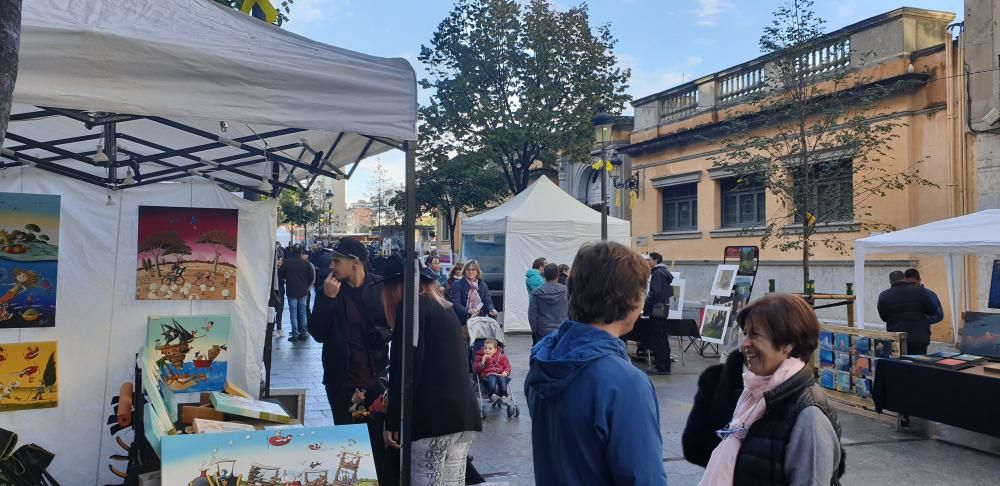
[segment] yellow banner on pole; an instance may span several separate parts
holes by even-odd
[[[271,4],[269,0],[244,0],[240,10],[242,12],[269,23],[276,23],[278,16],[278,10]]]

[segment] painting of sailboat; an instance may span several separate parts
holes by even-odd
[[[170,390],[189,392],[222,391],[226,380],[229,343],[230,317],[225,315],[212,315],[208,316],[152,316],[148,319],[147,342],[147,350],[159,373],[160,379]]]

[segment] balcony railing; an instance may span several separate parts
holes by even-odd
[[[805,70],[807,78],[808,77],[831,73],[849,67],[851,62],[851,53],[850,38],[836,41],[811,50],[805,54],[799,59],[797,68],[801,70]]]
[[[699,95],[697,86],[694,86],[689,89],[681,91],[661,100],[660,105],[660,118],[667,120],[680,118],[695,112],[698,107]]]
[[[717,101],[726,103],[738,100],[759,92],[763,90],[765,85],[763,65],[759,65],[723,77],[716,81],[717,91]]]

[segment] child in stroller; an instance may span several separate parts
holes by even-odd
[[[473,368],[486,392],[495,406],[499,400],[505,407],[511,404],[508,391],[508,385],[510,381],[511,367],[508,359],[498,345],[497,340],[490,338],[485,340],[482,348],[477,352],[473,361]]]

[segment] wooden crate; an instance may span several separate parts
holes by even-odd
[[[820,322],[820,327],[822,331],[889,341],[893,343],[891,358],[897,358],[906,353],[906,332],[889,332],[851,327]],[[834,389],[824,388],[824,391],[837,408],[867,416],[874,414],[875,406],[874,401],[870,398],[861,397],[853,391],[857,377],[853,376],[852,368],[852,393],[846,393]],[[817,349],[813,364],[818,380],[820,377],[820,349]],[[858,355],[852,346],[849,354],[853,357]],[[871,354],[863,355],[874,359],[874,349]],[[877,370],[873,371],[877,374]]]

